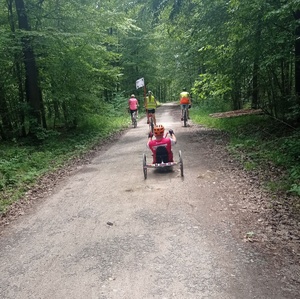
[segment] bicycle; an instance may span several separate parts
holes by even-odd
[[[188,119],[188,110],[187,105],[184,105],[183,110],[183,119],[184,127],[187,127]]]
[[[134,111],[131,116],[132,120],[133,127],[136,128],[137,126],[137,113],[138,112]]]
[[[154,125],[153,114],[151,113],[148,114],[149,118],[149,128],[151,133],[153,134],[154,132]]]

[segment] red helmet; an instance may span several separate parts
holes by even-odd
[[[164,130],[165,130],[163,126],[162,125],[158,125],[154,127],[154,135],[157,136],[162,136],[164,134]]]

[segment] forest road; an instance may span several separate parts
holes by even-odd
[[[148,161],[151,156],[146,144],[148,129],[145,119],[139,120],[137,129],[130,128],[104,151],[98,153],[91,163],[80,167],[61,182],[51,195],[39,202],[35,208],[5,228],[0,238],[0,298],[11,299],[37,298],[48,299],[76,298],[107,299],[167,299],[171,298],[190,299],[210,299],[297,298],[299,289],[286,283],[279,270],[272,265],[266,256],[256,251],[252,244],[244,241],[232,216],[231,200],[239,201],[240,195],[224,171],[222,155],[215,147],[222,143],[222,134],[193,124],[185,129],[180,121],[179,106],[168,104],[157,109],[157,121],[168,129],[173,128],[178,140],[174,150],[175,159],[182,150],[184,165],[184,179],[181,178],[178,166],[171,172],[160,172],[148,169],[148,179],[144,180],[142,169],[142,154],[147,153]]]

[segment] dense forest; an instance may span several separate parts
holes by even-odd
[[[144,77],[146,90],[151,90],[160,102],[176,101],[183,86],[191,92],[193,104],[192,118],[195,122],[203,111],[210,113],[252,108],[262,110],[269,124],[261,123],[262,119],[253,119],[245,125],[246,130],[244,141],[238,141],[236,148],[251,150],[251,160],[247,165],[252,168],[255,163],[262,165],[262,160],[271,160],[278,167],[284,167],[289,177],[283,189],[300,195],[300,137],[300,0],[108,0],[8,0],[0,2],[0,192],[8,203],[16,190],[21,190],[46,171],[51,165],[58,164],[75,150],[80,150],[95,137],[90,127],[95,125],[96,131],[105,134],[115,128],[120,129],[127,118],[127,98],[134,92],[141,101],[144,94],[143,88],[136,89],[136,80]],[[241,124],[230,123],[227,127],[238,137],[242,136],[239,130]],[[76,133],[66,138],[66,132]],[[273,128],[271,134],[267,127]]]
[[[152,89],[161,102],[175,100],[179,91],[183,86],[192,91],[194,102],[221,110],[239,109],[245,107],[260,108],[271,115],[285,122],[298,123],[300,116],[300,1],[258,0],[253,1],[239,0],[226,1],[218,0],[135,0],[131,1],[103,0],[49,0],[9,0],[1,2],[0,25],[1,34],[0,109],[0,139],[5,140],[27,136],[43,138],[52,130],[75,127],[93,115],[105,111],[118,113],[125,98],[135,90],[135,81],[144,76],[148,89]]]

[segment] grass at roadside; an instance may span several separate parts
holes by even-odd
[[[253,115],[230,118],[222,118],[218,119],[210,117],[208,113],[196,108],[191,110],[191,115],[194,122],[199,123],[212,128],[216,128],[228,132],[230,139],[229,148],[232,154],[243,163],[244,169],[249,170],[264,168],[277,168],[282,173],[280,181],[271,181],[267,182],[269,188],[275,191],[282,192],[290,192],[296,195],[300,196],[300,130],[291,127],[283,123],[273,119],[268,116],[260,115]]]
[[[48,136],[42,141],[37,144],[33,144],[29,140],[25,140],[17,142],[1,143],[0,146],[0,215],[6,211],[7,207],[20,198],[26,191],[31,186],[44,174],[55,170],[65,165],[73,158],[81,155],[106,138],[115,132],[129,125],[129,117],[116,117],[108,119],[104,119],[99,116],[95,116],[90,118],[81,128],[75,131],[63,132],[47,132]]]

